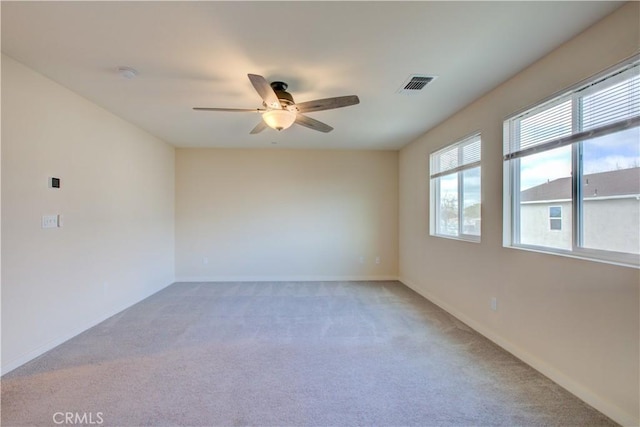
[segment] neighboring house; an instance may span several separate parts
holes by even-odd
[[[636,167],[627,169],[584,175],[583,214],[583,247],[630,253],[640,253],[640,168]],[[571,177],[564,177],[521,191],[520,225],[521,229],[521,243],[565,249],[570,249],[572,240]]]

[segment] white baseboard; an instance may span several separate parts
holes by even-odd
[[[399,277],[382,275],[383,276],[185,276],[176,278],[176,282],[186,282],[190,283],[205,282],[303,282],[326,281],[397,281]]]
[[[595,393],[569,377],[557,369],[507,340],[490,329],[467,316],[405,278],[401,277],[398,280],[413,290],[438,306],[513,355],[538,371],[562,387],[616,422],[624,426],[640,426],[640,420]]]
[[[10,361],[5,364],[4,359],[1,369],[1,376],[19,367],[61,344],[89,329],[94,326],[143,300],[157,292],[172,284],[172,281],[148,294],[135,299],[134,301],[124,304],[98,316],[79,323],[79,326],[33,349]]]

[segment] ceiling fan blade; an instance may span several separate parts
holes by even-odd
[[[225,108],[218,108],[198,107],[194,107],[193,110],[200,111],[214,111],[235,112],[261,112],[266,111],[263,109],[257,109],[255,108],[251,109],[247,109]]]
[[[274,109],[283,109],[273,89],[263,76],[252,74],[248,74],[248,77],[256,90],[263,100],[267,107]]]
[[[324,123],[301,114],[297,114],[295,122],[300,125],[314,130],[326,133],[332,131],[333,129],[332,127]]]
[[[262,120],[251,130],[250,134],[256,134],[261,132],[267,128],[267,127],[266,123]]]
[[[350,95],[348,96],[343,96],[309,101],[297,104],[298,111],[302,113],[308,112],[319,111],[344,107],[357,104],[360,102],[358,97],[355,95]]]

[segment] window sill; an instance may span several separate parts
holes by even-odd
[[[619,266],[640,269],[640,255],[627,254],[623,254],[623,256],[617,256],[614,254],[607,256],[595,256],[590,254],[588,250],[584,252],[577,252],[533,246],[523,245],[514,245],[504,244],[503,247],[513,249],[538,253],[565,257],[589,261],[602,263]]]
[[[481,241],[481,236],[467,235],[451,236],[453,235],[431,234],[430,233],[430,237],[442,238],[450,240],[463,241],[463,242],[480,243]]]

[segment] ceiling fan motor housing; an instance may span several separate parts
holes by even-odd
[[[291,94],[286,91],[288,84],[280,81],[275,81],[270,84],[282,106],[286,108],[287,107],[296,104]]]

